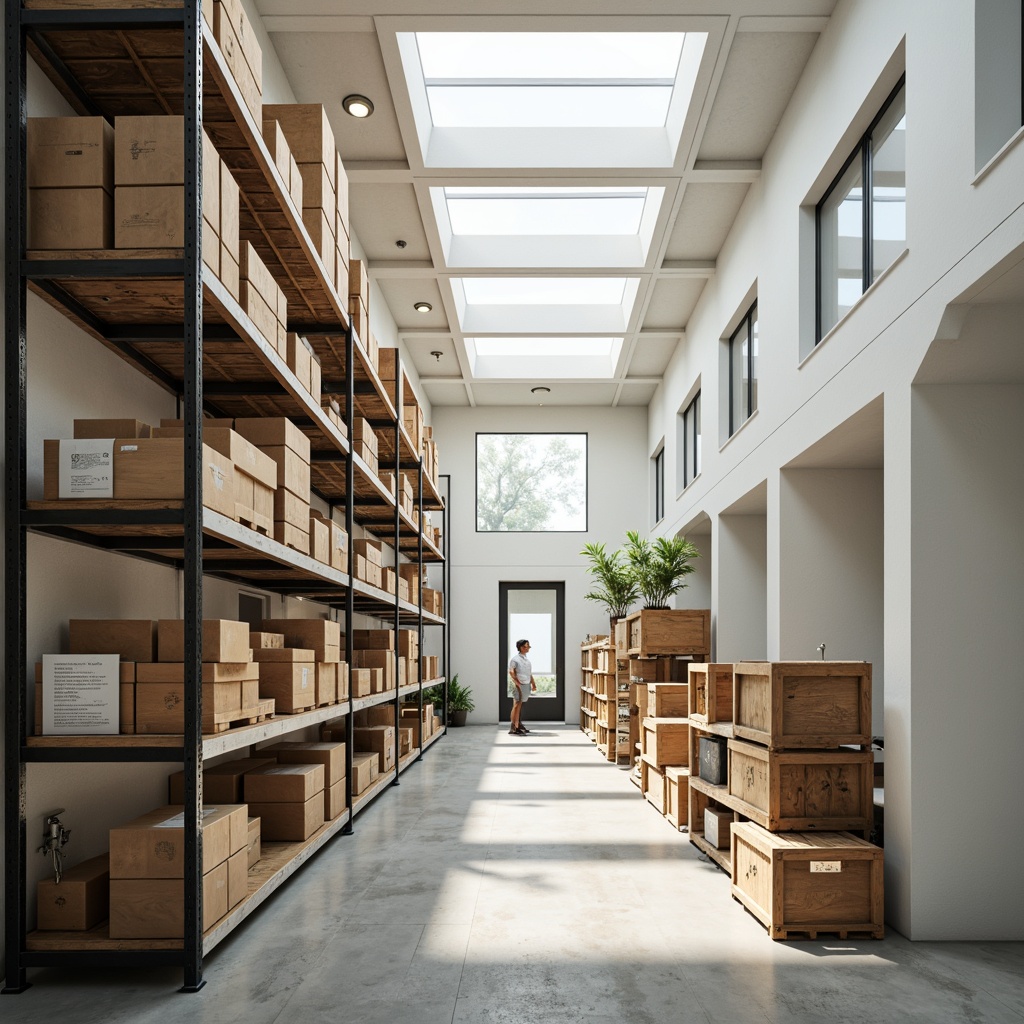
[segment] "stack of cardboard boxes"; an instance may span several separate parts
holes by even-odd
[[[349,690],[348,665],[342,660],[340,625],[335,621],[316,619],[263,620],[263,632],[251,634],[252,640],[260,644],[260,648],[253,651],[263,667],[261,678],[266,682],[268,695],[271,689],[279,691],[286,705],[280,710],[295,712],[318,706],[325,706],[347,699]]]
[[[262,94],[262,50],[240,0],[202,0],[202,13],[213,29],[213,33],[245,104],[258,126],[261,120]]]
[[[348,566],[348,535],[344,528],[332,519],[316,510],[311,509],[310,513],[311,525],[311,539],[314,528],[314,520],[322,524],[325,531],[326,542],[322,533],[314,545],[314,556],[328,564],[333,568],[343,572],[347,572]],[[321,559],[319,554],[315,554],[318,544],[326,543],[327,557]]]
[[[352,452],[363,461],[375,476],[378,472],[378,440],[376,434],[368,421],[361,417],[355,417],[353,421],[352,436]]]
[[[303,181],[301,173],[279,121],[263,116],[263,137],[285,189],[289,194],[295,207],[300,211],[303,207]]]
[[[335,819],[345,810],[345,742],[325,741],[315,742],[287,742],[263,749],[261,753],[273,754],[281,764],[321,764],[324,771],[324,818],[327,823]]]
[[[243,311],[247,314],[261,335],[282,358],[286,358],[287,348],[287,301],[284,293],[250,241],[244,240],[239,243],[239,302]]]
[[[244,793],[251,813],[259,817],[261,822],[261,841],[304,841],[325,824],[325,772],[323,763],[280,763],[276,761],[247,772],[244,776]]]
[[[286,347],[282,354],[299,383],[310,395],[317,406],[321,405],[321,389],[322,373],[320,361],[313,351],[312,347],[306,339],[294,333],[288,333],[286,337]]]
[[[356,539],[352,542],[354,555],[353,568],[355,577],[379,589],[383,586],[382,560],[383,554],[381,543],[368,537]]]

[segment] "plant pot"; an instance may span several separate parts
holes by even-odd
[[[460,709],[458,710],[451,710],[449,713],[449,725],[455,727],[465,726],[466,724],[468,712],[464,709]]]

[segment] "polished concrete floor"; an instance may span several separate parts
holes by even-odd
[[[774,944],[761,925],[730,898],[728,880],[644,802],[625,772],[607,764],[576,728],[535,726],[533,735],[522,739],[490,726],[453,730],[357,820],[355,835],[336,839],[205,961],[206,988],[196,995],[177,995],[178,971],[33,973],[31,990],[0,1000],[2,1021],[74,1024],[272,1024],[758,1024],[1024,1022],[1024,944],[910,943],[892,932],[884,941],[834,939]]]

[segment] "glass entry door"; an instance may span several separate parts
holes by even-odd
[[[508,674],[509,661],[516,653],[516,640],[525,639],[532,645],[529,654],[537,689],[523,707],[522,722],[565,722],[564,602],[564,582],[508,582],[499,584],[499,711],[502,722],[510,719],[514,689]]]

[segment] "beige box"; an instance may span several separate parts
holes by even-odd
[[[315,659],[315,652],[311,649],[306,649],[290,647],[253,649],[254,659],[259,663],[312,663]]]
[[[379,756],[374,753],[359,754],[353,752],[352,759],[352,789],[354,796],[363,793],[379,776]]]
[[[354,629],[352,633],[353,648],[367,650],[395,650],[395,631],[391,629]]]
[[[370,669],[360,668],[354,665],[349,668],[349,677],[351,693],[351,697],[357,697],[368,696],[373,692],[372,687],[372,674]]]
[[[286,363],[292,371],[301,385],[308,391],[310,387],[310,367],[312,359],[312,353],[304,338],[294,333],[288,333],[287,338]]]
[[[182,938],[184,934],[184,895],[182,878],[111,878],[110,893],[109,937],[113,939],[133,939]],[[228,912],[228,865],[226,860],[203,875],[203,930],[207,930]]]
[[[277,489],[277,467],[273,459],[232,429],[220,428],[210,428],[203,431],[204,444],[212,448],[227,457],[237,469],[247,476],[272,489]]]
[[[278,120],[264,116],[262,128],[264,141],[279,173],[286,189],[290,191],[291,187],[291,169],[292,155],[285,136]]]
[[[115,438],[113,449],[113,494],[115,499],[149,498],[176,500],[183,498],[184,454],[182,440],[170,438]],[[44,440],[44,497],[48,500],[59,500],[60,440]]]
[[[342,814],[346,807],[345,798],[345,779],[343,778],[338,782],[324,790],[324,813],[325,821],[332,821]]]
[[[219,234],[222,244],[231,256],[236,269],[235,274],[237,279],[239,273],[238,269],[240,258],[240,194],[238,185],[226,164],[220,163],[220,190],[219,203],[220,217]],[[237,280],[232,295],[238,296]],[[222,282],[224,269],[222,255]]]
[[[237,663],[203,662],[201,668],[201,682],[206,683],[237,682],[259,679],[259,665],[251,662]],[[181,662],[163,662],[147,663],[139,662],[136,667],[136,681],[144,683],[173,683],[185,681],[185,665]]]
[[[184,187],[180,185],[152,185],[148,186],[116,186],[114,196],[114,247],[120,249],[177,248],[184,246]]]
[[[235,418],[235,430],[245,438],[262,449],[286,446],[303,461],[308,464],[310,460],[310,440],[295,424],[285,417],[260,417],[256,418]]]
[[[272,516],[275,521],[287,523],[304,532],[308,526],[310,515],[310,507],[308,498],[304,499],[285,488],[279,488],[273,492],[273,501]]]
[[[352,541],[353,551],[358,555],[363,557],[370,563],[377,566],[382,566],[382,547],[380,542],[366,538],[359,538]]]
[[[249,808],[261,818],[261,841],[278,842],[303,842],[324,825],[325,798],[323,789],[304,802],[262,802],[250,803]]]
[[[290,491],[307,502],[310,491],[310,465],[308,459],[305,461],[288,446],[261,446],[264,452],[272,458],[277,465],[277,486]],[[308,512],[307,521],[303,528],[306,529],[308,525]]]
[[[250,662],[249,629],[248,623],[232,620],[204,619],[202,626],[202,649],[204,662],[223,662],[237,664]],[[184,621],[180,619],[162,619],[157,622],[158,661],[184,662]]]
[[[382,693],[392,689],[395,685],[395,651],[367,650],[354,650],[352,654],[352,664],[362,668],[379,669],[382,674]]]
[[[242,56],[258,90],[262,94],[262,49],[241,0],[216,0],[216,7],[220,8],[219,13],[215,8],[214,15],[215,24],[220,19],[230,22]]]
[[[277,319],[277,305],[280,289],[272,274],[250,241],[241,241],[239,245],[239,260],[240,276],[242,280],[250,283],[263,298],[271,309],[275,320]]]
[[[215,145],[205,131],[202,131],[202,208],[203,218],[213,230],[213,233],[219,241],[220,223],[221,160]]]
[[[283,634],[271,632],[257,631],[250,631],[249,638],[249,642],[250,646],[254,651],[262,649],[282,649],[284,646],[284,638]]]
[[[163,682],[141,683],[135,683],[135,728],[137,734],[164,734],[177,735],[183,733],[185,722],[185,702],[186,688],[184,682]],[[214,732],[219,724],[243,717],[242,713],[252,709],[242,707],[243,682],[238,681],[203,684],[203,712],[202,727],[204,732]]]
[[[324,107],[319,104],[270,104],[263,107],[263,117],[273,118],[279,121],[287,139],[293,155],[298,164],[321,164],[327,169],[333,184],[336,171],[336,144]]]
[[[246,773],[244,777],[244,792],[247,803],[305,802],[325,788],[325,771],[322,761],[281,763],[265,765]]]
[[[214,229],[204,217],[201,227],[201,247],[203,264],[215,276],[219,278],[220,274],[220,261],[221,247],[219,239]]]
[[[317,662],[316,667],[316,701],[318,706],[325,706],[335,703],[338,699],[338,662]]]
[[[349,667],[346,662],[339,660],[336,665],[337,669],[337,700],[340,701],[349,699]]]
[[[368,311],[370,298],[369,293],[369,279],[364,261],[352,259],[350,263],[349,284],[349,298],[357,298],[362,303],[363,311]]]
[[[230,804],[240,804],[244,802],[243,779],[245,773],[254,769],[274,762],[273,757],[255,756],[222,763],[203,769],[203,800],[205,805]],[[184,772],[180,771],[168,776],[169,804],[184,804]]]
[[[315,653],[315,661],[334,662],[339,661],[339,652],[341,644],[341,628],[338,622],[322,619],[265,619],[262,624],[264,629],[284,634],[287,644],[312,649]]]
[[[316,706],[316,678],[314,663],[264,662],[261,665],[259,692],[261,697],[275,699],[275,711],[282,713],[295,713]]]
[[[126,662],[147,662],[153,660],[156,623],[152,620],[93,620],[71,619],[69,623],[69,654],[117,654]]]
[[[344,742],[311,741],[309,742],[291,742],[279,744],[269,748],[263,748],[268,752],[273,753],[281,764],[320,764],[324,768],[324,788],[332,787],[345,779],[345,746]]]
[[[277,542],[305,555],[309,555],[309,534],[304,530],[296,527],[289,523],[275,521],[273,537]]]
[[[108,917],[110,875],[108,853],[96,857],[64,870],[59,884],[50,878],[40,880],[37,884],[37,928],[41,930],[87,931]]]
[[[293,155],[289,157],[289,176],[290,182],[289,189],[293,204],[296,209],[300,211],[303,207],[303,183],[301,173]]]
[[[134,419],[74,419],[73,424],[73,435],[74,439],[103,438],[150,438],[153,429],[151,425]]]
[[[391,725],[376,725],[356,728],[353,732],[354,750],[361,752],[371,752],[378,755],[378,770],[382,773],[393,767],[395,762],[395,744],[396,740],[395,727]]]
[[[113,219],[113,195],[101,188],[69,188],[51,189],[33,188],[28,190],[27,209],[27,250],[74,250],[111,249],[114,242]]]
[[[227,906],[228,912],[239,904],[246,897],[248,890],[248,849],[242,849],[227,860]]]
[[[185,180],[184,141],[184,118],[180,115],[146,115],[142,116],[119,116],[115,118],[114,135],[114,186],[167,185],[183,185]]]
[[[352,440],[354,444],[363,444],[375,457],[379,452],[377,436],[369,422],[363,418],[356,416],[353,421],[353,425]]]
[[[336,153],[335,162],[336,206],[337,204],[336,221],[338,228],[338,240],[340,245],[344,237],[344,248],[347,255],[351,232],[349,226],[350,222],[349,213],[349,181],[340,154]],[[348,272],[347,259],[346,260],[346,272]],[[339,287],[339,293],[344,292]]]
[[[230,0],[216,0],[214,17],[214,35],[245,105],[258,125],[262,119],[261,57],[257,65],[259,76],[255,75],[246,58],[243,44],[236,33],[240,30],[246,39],[253,38],[252,29],[240,5]],[[245,24],[231,14],[232,10],[240,12]]]
[[[239,287],[239,300],[240,306],[253,323],[261,335],[275,351],[278,351],[277,338],[279,325],[274,310],[252,284],[251,281],[246,280],[243,274]]]
[[[26,130],[27,184],[29,188],[102,188],[109,192],[113,191],[114,129],[104,117],[29,117]]]
[[[149,812],[129,822],[110,829],[110,875],[112,879],[138,878],[182,878],[184,874],[184,844],[185,832],[183,808],[176,805],[169,805]],[[204,874],[246,845],[247,815],[245,805],[220,805],[216,807],[204,807],[201,824],[202,838],[202,866]]]
[[[225,456],[204,444],[203,449],[203,502],[204,506],[231,519],[235,519],[235,469],[233,463]],[[117,453],[115,450],[115,472]]]
[[[247,855],[248,868],[251,869],[258,863],[261,857],[261,819],[257,816],[250,816],[248,819],[248,832]]]
[[[641,760],[640,766],[641,770],[641,792],[644,797],[660,814],[664,814],[666,809],[665,792],[665,775],[662,769],[653,765],[646,760]]]

